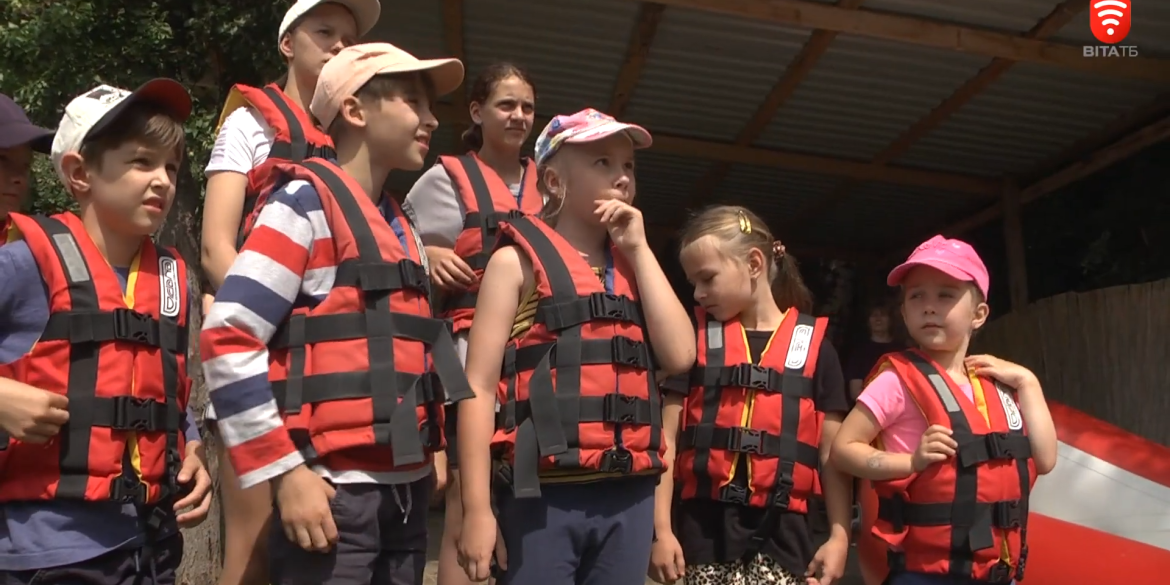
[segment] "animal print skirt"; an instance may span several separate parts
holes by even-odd
[[[804,582],[779,565],[775,560],[763,554],[758,554],[751,562],[738,561],[730,563],[709,564],[686,567],[685,585],[797,585]]]

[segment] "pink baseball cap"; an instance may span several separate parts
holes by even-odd
[[[888,286],[896,286],[900,284],[911,269],[917,266],[929,266],[961,281],[974,282],[985,298],[987,298],[989,286],[989,274],[984,264],[972,246],[965,242],[955,239],[947,239],[940,235],[936,235],[918,246],[910,255],[906,261],[895,268],[888,275],[887,282]]]
[[[649,147],[652,143],[650,133],[640,126],[621,122],[608,115],[591,108],[587,108],[571,115],[558,115],[551,120],[537,139],[535,145],[536,164],[542,164],[552,157],[564,143],[581,143],[599,140],[619,132],[626,132],[631,139],[636,149]]]

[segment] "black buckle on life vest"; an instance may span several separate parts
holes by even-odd
[[[499,211],[488,214],[484,217],[481,229],[491,234],[497,231],[500,223],[504,223],[508,221],[518,219],[524,216],[524,213],[519,210],[510,210],[506,211]]]
[[[1023,523],[1023,507],[1019,499],[1010,501],[1003,501],[997,502],[992,505],[992,510],[994,525],[999,528],[1012,529],[1021,527]]]
[[[733,504],[745,505],[749,502],[750,496],[750,490],[745,486],[731,483],[721,488],[718,500]]]
[[[764,449],[764,433],[760,430],[741,427],[737,428],[731,429],[728,450],[735,452],[759,454],[763,453]]]
[[[611,473],[628,474],[632,472],[633,466],[633,454],[629,451],[620,447],[608,450],[603,453],[599,469],[602,473]]]
[[[612,347],[612,358],[614,364],[632,367],[643,367],[644,344],[622,336],[614,336],[611,341]]]
[[[790,504],[790,496],[794,485],[791,480],[782,480],[775,485],[769,497],[771,506],[780,509],[787,509]]]
[[[142,504],[146,502],[147,496],[147,486],[140,482],[125,476],[121,476],[111,482],[110,499],[117,502],[126,503],[135,503]]]
[[[637,422],[638,418],[638,408],[639,402],[636,397],[622,394],[607,394],[602,399],[602,404],[603,418],[605,422],[620,424],[632,424]]]
[[[604,319],[608,319],[622,321],[631,321],[633,316],[628,313],[628,304],[623,297],[617,295],[605,293],[592,293],[589,297],[589,304],[591,320]]]
[[[1001,560],[989,570],[988,577],[988,582],[991,583],[1005,585],[1012,582],[1012,568],[1010,564],[1006,563]]]
[[[769,388],[771,384],[772,374],[771,369],[752,364],[740,364],[733,369],[731,373],[731,386],[748,388],[756,390],[764,390]]]
[[[114,335],[115,339],[158,347],[158,332],[155,322],[151,316],[129,309],[114,309],[113,314]]]
[[[991,433],[985,436],[985,441],[987,442],[988,454],[993,459],[1014,459],[1015,455],[1013,447],[1013,442],[1010,438],[1010,435],[1006,433]]]
[[[154,431],[162,429],[158,411],[157,402],[151,399],[131,396],[119,396],[112,398],[113,416],[113,424],[111,428],[118,430],[147,431]]]

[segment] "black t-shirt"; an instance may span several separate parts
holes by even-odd
[[[764,516],[765,509],[721,502],[704,498],[675,501],[673,525],[688,565],[734,562],[742,558],[751,539]],[[803,575],[814,554],[809,518],[803,514],[781,512],[774,530],[764,543],[761,552],[775,560],[784,568],[798,576]],[[849,410],[847,392],[837,352],[827,340],[822,340],[814,375],[814,401],[818,411],[830,413],[845,413]],[[758,362],[772,335],[770,331],[748,331],[747,336],[753,362]],[[742,481],[740,474],[747,466],[737,466],[737,477],[732,481]]]
[[[880,343],[867,338],[850,351],[844,369],[846,383],[852,380],[865,380],[874,367],[882,356],[888,353],[900,351],[906,349],[904,344],[895,341]]]

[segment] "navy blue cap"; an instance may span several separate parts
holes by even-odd
[[[0,148],[9,148],[28,143],[36,151],[46,154],[50,152],[54,131],[39,127],[31,123],[24,110],[9,97],[0,92]]]

